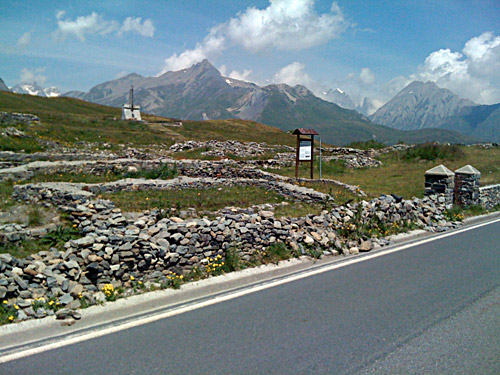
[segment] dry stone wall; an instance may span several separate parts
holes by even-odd
[[[484,208],[488,209],[492,209],[500,204],[500,184],[496,184],[494,185],[485,186],[479,188],[479,202]]]
[[[354,254],[387,244],[386,240],[357,234],[361,227],[368,225],[400,225],[411,222],[428,230],[441,231],[458,225],[447,221],[443,215],[444,206],[435,198],[405,200],[391,196],[382,196],[377,199],[339,207],[301,218],[276,218],[272,211],[262,210],[253,213],[227,212],[213,220],[202,218],[183,220],[177,217],[163,218],[159,210],[145,211],[133,219],[128,218],[110,201],[96,199],[95,194],[103,188],[130,188],[135,185],[149,186],[163,182],[128,180],[122,183],[94,185],[53,183],[19,185],[15,187],[15,197],[28,201],[48,202],[66,213],[82,234],[80,239],[68,241],[64,246],[64,252],[53,249],[35,254],[24,259],[17,259],[7,254],[0,255],[0,298],[5,298],[21,307],[17,318],[42,317],[53,312],[44,310],[36,311],[32,308],[34,299],[58,297],[64,307],[72,309],[80,307],[80,296],[84,295],[90,303],[103,299],[102,289],[105,284],[112,284],[116,287],[129,286],[133,278],[156,283],[165,282],[170,274],[184,275],[197,268],[202,269],[216,257],[224,258],[228,249],[234,248],[242,259],[249,260],[275,243],[283,242],[299,254],[306,254],[312,249],[322,255]]]

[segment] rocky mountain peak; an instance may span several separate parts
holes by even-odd
[[[343,108],[348,109],[354,109],[357,107],[347,93],[339,88],[337,88],[334,90],[330,89],[326,92],[324,93],[325,99]]]
[[[463,99],[447,89],[440,88],[433,82],[428,82],[414,81],[401,90],[396,96],[383,106],[376,111],[371,117],[373,122],[403,130],[414,130],[423,128],[438,127],[442,124],[445,119],[458,113],[463,107],[475,105],[475,103],[467,99]]]
[[[59,90],[55,87],[44,88],[35,81],[30,82],[23,82],[18,84],[13,87],[11,91],[15,93],[26,94],[37,96],[48,97],[55,97],[60,96]]]

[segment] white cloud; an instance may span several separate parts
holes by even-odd
[[[19,38],[17,42],[17,46],[22,49],[24,49],[30,44],[31,38],[31,31],[27,31],[29,32],[26,32]]]
[[[192,66],[192,65],[205,59],[210,59],[216,56],[225,49],[225,39],[212,32],[208,35],[207,35],[202,43],[198,43],[194,49],[184,51],[179,55],[175,54],[165,60],[163,69],[160,73],[160,75],[168,71],[177,71]]]
[[[282,68],[279,72],[274,75],[273,80],[274,83],[283,83],[287,84],[291,86],[299,85],[303,85],[311,89],[311,86],[313,86],[313,80],[305,71],[305,64],[297,62],[294,62]]]
[[[235,70],[231,71],[230,75],[229,73],[229,78],[231,78],[242,81],[251,82],[251,81],[250,77],[253,71],[245,68],[243,72],[239,72]]]
[[[489,31],[469,40],[465,45],[462,52],[453,52],[449,49],[442,49],[431,53],[425,60],[423,65],[419,67],[418,72],[409,77],[413,80],[433,81],[439,86],[449,89],[458,95],[482,104],[491,104],[500,102],[500,38]]]
[[[252,52],[260,52],[268,49],[289,50],[300,50],[323,44],[337,37],[345,30],[346,24],[342,13],[337,4],[333,3],[330,12],[320,15],[314,10],[315,0],[271,0],[269,6],[264,9],[258,9],[250,6],[246,11],[231,19],[225,25],[226,36],[234,43]]]
[[[361,72],[359,77],[362,84],[367,86],[372,85],[375,81],[375,76],[373,72],[368,68],[362,68]]]
[[[331,39],[337,38],[348,26],[338,5],[334,1],[329,12],[322,14],[318,14],[315,9],[315,0],[271,0],[267,8],[261,9],[250,7],[229,20],[212,28],[207,36],[193,49],[186,50],[179,55],[175,54],[166,59],[161,73],[171,70],[177,70],[186,68],[206,58],[210,59],[215,57],[231,45],[239,46],[253,53],[271,50],[300,50],[327,43]]]
[[[124,71],[121,71],[115,75],[115,79],[118,79],[123,77],[129,74],[127,71],[123,70]]]
[[[20,81],[24,83],[31,83],[35,81],[39,84],[42,85],[46,82],[47,78],[44,74],[45,68],[38,68],[34,70],[26,69],[28,68],[23,68],[20,73]]]
[[[232,70],[229,74],[226,65],[222,65],[218,68],[222,76],[227,77],[238,80],[243,81],[249,82],[253,82],[250,78],[250,77],[253,72],[253,70],[248,69],[244,69],[243,73],[235,70]]]
[[[147,37],[153,37],[155,29],[151,19],[145,19],[143,23],[141,18],[127,17],[122,24],[115,20],[107,20],[100,14],[93,12],[90,15],[77,17],[75,20],[65,19],[65,11],[59,11],[56,15],[58,28],[54,35],[59,39],[63,40],[70,35],[84,41],[87,35],[107,35],[111,33],[115,33],[120,36],[128,32],[135,33]]]
[[[155,29],[151,20],[146,18],[142,24],[142,18],[140,17],[137,18],[127,17],[123,23],[123,25],[119,31],[120,35],[127,32],[135,32],[145,37],[153,37],[154,35]]]

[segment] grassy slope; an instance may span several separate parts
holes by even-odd
[[[0,111],[28,113],[34,114],[40,117],[42,124],[23,128],[28,134],[37,136],[43,139],[53,140],[72,145],[79,141],[96,142],[105,142],[113,144],[130,144],[138,146],[144,146],[154,144],[161,144],[170,145],[183,139],[209,140],[213,139],[224,140],[234,139],[244,141],[266,142],[270,144],[294,144],[296,138],[276,128],[249,121],[239,120],[218,120],[201,122],[193,121],[185,121],[183,127],[174,127],[160,124],[171,120],[156,116],[142,115],[145,120],[154,122],[150,125],[118,120],[121,116],[121,109],[99,105],[68,97],[54,98],[46,98],[2,92],[0,92]]]
[[[328,163],[323,163],[323,178],[330,178],[354,185],[358,185],[371,197],[375,197],[381,194],[389,194],[393,193],[407,198],[423,196],[425,179],[424,172],[442,163],[453,171],[465,165],[470,164],[479,170],[482,174],[481,181],[482,186],[500,182],[500,148],[484,149],[480,147],[472,147],[460,146],[464,153],[452,160],[446,160],[440,159],[431,161],[427,160],[406,160],[398,157],[397,152],[381,156],[379,159],[383,162],[383,166],[376,168],[359,169],[357,170],[336,168],[334,164]],[[275,171],[290,177],[294,176],[294,167]],[[305,164],[300,167],[300,177],[308,177],[308,168]],[[315,176],[319,176],[319,168],[316,162],[315,171]]]

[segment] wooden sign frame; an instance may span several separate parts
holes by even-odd
[[[314,136],[319,134],[313,129],[306,129],[300,128],[295,130],[292,134],[297,135],[296,158],[295,173],[295,177],[298,178],[299,164],[302,163],[310,163],[310,179],[314,179],[313,165],[314,167]],[[310,147],[310,152],[306,149]],[[310,161],[308,157],[310,153]]]

